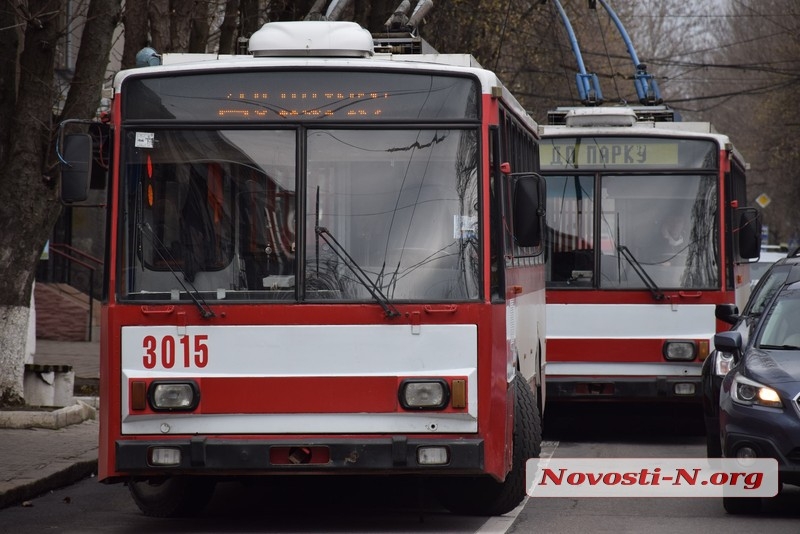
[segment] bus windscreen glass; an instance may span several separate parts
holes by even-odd
[[[672,174],[638,174],[600,173],[596,175],[547,175],[548,198],[547,213],[551,258],[547,281],[549,287],[559,288],[644,289],[650,287],[665,289],[714,289],[720,286],[719,234],[717,220],[718,195],[714,175]]]
[[[480,252],[477,174],[477,128],[286,129],[165,129],[138,127],[125,131],[122,213],[127,254],[121,278],[123,298],[142,300],[184,300],[195,290],[207,300],[251,299],[317,301],[372,301],[375,286],[392,301],[471,301],[479,297]],[[361,269],[370,281],[360,280],[354,269]],[[298,172],[297,161],[303,161],[304,175]]]

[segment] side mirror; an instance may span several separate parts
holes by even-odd
[[[92,162],[92,138],[90,134],[71,134],[64,137],[63,149],[60,154],[61,160],[61,201],[65,203],[81,202],[87,200],[90,181]]]
[[[533,174],[519,176],[515,183],[512,200],[514,237],[518,245],[524,247],[539,247],[543,242],[545,184],[540,176]]]
[[[741,333],[734,331],[730,331],[717,334],[714,337],[715,350],[731,353],[735,353],[741,350],[742,346],[742,338]]]
[[[749,207],[747,208],[741,208],[737,210],[738,224],[738,244],[739,254],[742,258],[749,259],[754,259],[759,258],[760,254],[761,228],[761,218],[759,213],[755,208]]]
[[[734,304],[717,304],[715,308],[715,317],[720,320],[728,324],[732,325],[736,323],[740,317],[739,314],[738,307]]]

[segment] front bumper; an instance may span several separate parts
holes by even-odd
[[[577,376],[561,377],[547,376],[546,389],[548,400],[594,401],[651,400],[662,400],[696,402],[700,402],[702,398],[701,383],[701,377],[697,376],[666,377],[652,376],[621,377],[611,376]],[[691,384],[694,389],[692,394],[678,394],[675,389],[677,384]]]
[[[792,484],[800,484],[800,419],[796,410],[792,406],[781,409],[753,406],[742,406],[735,403],[727,396],[723,396],[721,405],[720,424],[722,435],[723,456],[733,458],[741,448],[746,446],[755,450],[758,457],[775,458],[778,462],[781,481]]]
[[[366,439],[311,439],[298,441],[251,439],[231,439],[197,436],[192,438],[167,440],[116,440],[116,471],[137,475],[189,474],[261,475],[298,472],[319,473],[365,474],[370,472],[417,473],[484,474],[484,444],[482,439],[409,439],[404,436]],[[418,459],[419,447],[445,447],[450,455],[445,465],[422,465]],[[180,450],[180,462],[173,466],[152,465],[150,458],[151,450],[158,447],[165,447]]]

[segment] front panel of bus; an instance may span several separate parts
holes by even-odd
[[[498,370],[506,381],[506,326],[488,303],[488,212],[481,180],[481,85],[471,77],[425,73],[292,70],[128,74],[115,101],[119,172],[114,204],[112,296],[106,313],[103,365],[107,401],[102,410],[100,478],[163,473],[262,473],[300,470],[366,472],[431,470],[502,477],[507,469],[507,396],[492,394]]]
[[[714,304],[732,300],[733,289],[723,267],[732,260],[725,257],[721,221],[722,176],[720,158],[721,148],[714,139],[647,136],[636,137],[590,135],[567,137],[546,136],[542,143],[542,168],[547,180],[548,199],[547,212],[550,258],[547,277],[548,327],[548,396],[567,400],[606,399],[681,399],[699,401],[700,368],[716,330]]]

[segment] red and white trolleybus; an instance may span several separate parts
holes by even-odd
[[[525,461],[540,451],[545,359],[544,182],[538,177],[537,126],[495,75],[465,55],[391,53],[354,22],[270,22],[250,38],[248,55],[210,58],[179,57],[179,61],[123,71],[115,77],[113,105],[106,127],[64,137],[60,147],[64,201],[78,201],[86,195],[88,160],[107,153],[109,173],[106,294],[102,310],[99,480],[128,483],[136,503],[147,514],[165,516],[197,511],[206,504],[218,477],[284,474],[407,474],[431,477],[447,508],[474,514],[504,514],[524,498]]]
[[[701,363],[713,348],[713,335],[730,325],[714,317],[717,304],[737,303],[741,309],[749,294],[749,259],[758,257],[760,227],[755,209],[746,207],[745,161],[726,136],[715,132],[709,123],[674,122],[671,110],[663,106],[560,108],[550,113],[550,125],[542,126],[541,167],[547,182],[548,267],[547,284],[548,399],[561,401],[642,399],[700,402]]]

